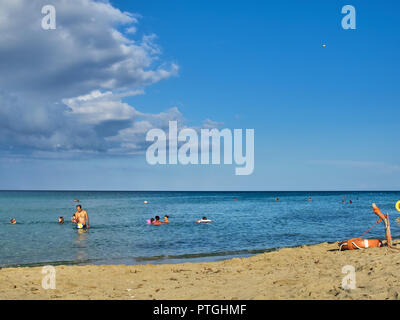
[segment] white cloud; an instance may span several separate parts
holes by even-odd
[[[90,124],[94,125],[106,121],[134,120],[138,113],[133,107],[121,101],[121,95],[115,95],[110,91],[103,93],[96,89],[89,94],[77,97],[76,98],[64,99],[63,102],[70,108],[69,115],[77,117],[81,123]],[[123,97],[143,94],[143,90],[137,90],[128,94],[126,93],[122,95]]]
[[[135,34],[137,32],[137,28],[133,26],[132,27],[126,28],[125,32],[128,34]]]
[[[123,33],[118,29],[122,26],[131,31],[138,26],[138,18],[134,15],[121,11],[106,2],[98,2],[91,0],[52,0],[57,12],[57,29],[44,31],[41,27],[41,8],[47,1],[20,0],[0,2],[0,42],[4,45],[0,46],[0,87],[11,92],[36,94],[40,89],[41,96],[46,95],[46,98],[56,100],[85,94],[94,90],[103,89],[115,90],[122,87],[133,88],[147,86],[177,74],[178,66],[172,63],[158,64],[161,49],[155,44],[156,35],[146,35],[139,39],[130,38],[131,33]]]
[[[82,157],[95,154],[131,154],[142,153],[147,145],[145,138],[147,132],[154,127],[168,131],[169,120],[177,120],[181,129],[185,126],[185,119],[176,107],[157,114],[146,113],[125,102],[124,98],[142,95],[147,86],[177,75],[179,68],[177,64],[161,61],[162,50],[156,43],[156,34],[149,34],[136,39],[140,15],[120,11],[106,1],[82,0],[54,0],[50,3],[56,7],[57,30],[42,30],[41,25],[41,7],[48,4],[47,0],[15,0],[0,2],[0,84],[0,153],[8,157],[28,152],[32,155],[49,158]],[[206,119],[202,125],[206,128],[218,127],[222,124]]]
[[[223,126],[223,122],[218,122],[208,119],[207,119],[203,121],[203,123],[202,127],[206,129],[217,129],[222,127]]]
[[[127,141],[107,138],[123,136],[124,129],[140,128],[139,116],[146,118],[150,126],[165,115],[149,115],[139,112],[133,107],[123,102],[123,98],[143,94],[145,87],[178,74],[177,64],[160,61],[161,50],[155,42],[157,37],[153,34],[145,35],[141,38],[133,39],[139,24],[139,15],[121,11],[106,1],[82,0],[54,0],[50,3],[56,7],[57,30],[43,30],[41,26],[42,13],[41,8],[49,1],[35,0],[0,1],[0,84],[0,149],[15,152],[28,149],[32,152],[41,153],[56,152],[108,152],[115,149],[123,149],[122,143],[128,146]]]

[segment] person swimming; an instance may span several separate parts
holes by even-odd
[[[58,220],[59,224],[64,224],[64,217],[60,216],[62,217],[58,217],[60,218]]]
[[[9,224],[15,225],[16,224],[16,220],[17,219],[14,218],[10,219],[10,223]]]
[[[160,221],[160,217],[158,216],[156,216],[155,219],[152,224],[155,225],[162,225],[163,223],[164,222]]]
[[[213,221],[206,218],[208,217],[204,217],[201,219],[194,222],[199,223],[210,223]]]
[[[169,222],[169,216],[167,215],[164,216],[164,222],[163,220],[164,224],[168,224]]]

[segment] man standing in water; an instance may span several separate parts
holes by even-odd
[[[89,219],[86,210],[83,210],[81,205],[77,205],[76,208],[77,210],[74,215],[78,230],[79,229],[83,229],[81,228],[89,229]]]

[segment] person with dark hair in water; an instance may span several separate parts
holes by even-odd
[[[210,223],[213,221],[206,218],[208,217],[204,217],[201,219],[194,222],[199,223]]]
[[[157,216],[155,218],[155,222],[154,220],[153,225],[162,225],[163,223],[164,222],[160,221],[160,218],[161,217]]]
[[[17,219],[13,218],[11,219],[9,224],[15,225],[16,224],[16,220]]]
[[[59,224],[64,224],[64,217],[60,216],[62,217],[58,217],[60,218],[58,220]]]
[[[81,205],[80,204],[76,206],[77,211],[75,213],[72,218],[72,220],[74,220],[76,224],[78,229],[89,229],[89,218],[87,213],[86,210],[83,210]]]

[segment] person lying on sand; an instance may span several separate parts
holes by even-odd
[[[9,224],[15,225],[16,224],[16,220],[17,219],[13,218],[11,219]]]
[[[212,221],[213,220],[209,220],[205,217],[204,217],[201,219],[194,222],[199,223],[211,223]]]
[[[77,228],[82,229],[89,229],[89,218],[87,213],[86,210],[83,210],[81,205],[77,205],[76,207],[77,211],[75,213],[73,217],[75,218],[75,223],[77,224]]]

